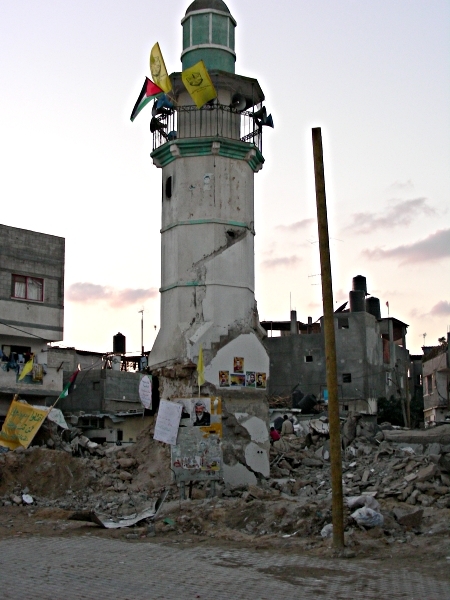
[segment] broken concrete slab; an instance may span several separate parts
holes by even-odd
[[[424,508],[419,508],[410,512],[403,510],[399,508],[394,508],[393,512],[396,519],[398,523],[408,528],[419,528],[421,524],[424,512]]]
[[[384,431],[385,438],[387,441],[407,444],[421,444],[425,445],[433,443],[445,444],[450,444],[450,424],[444,424],[436,427],[423,430],[396,430]]]
[[[433,463],[432,463],[427,466],[419,470],[417,474],[417,481],[420,482],[424,482],[434,478],[438,470],[437,465]]]

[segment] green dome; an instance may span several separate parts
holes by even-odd
[[[210,9],[228,13],[231,13],[225,3],[221,0],[195,0],[188,8],[186,11],[186,15],[191,12]]]
[[[181,56],[183,71],[203,59],[208,70],[220,70],[235,73],[235,32],[236,22],[223,0],[194,0],[187,10],[185,16],[181,21],[183,28],[183,51]]]

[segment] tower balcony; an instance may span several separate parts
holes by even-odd
[[[153,151],[167,143],[181,140],[207,138],[214,138],[232,140],[247,143],[262,153],[262,126],[254,116],[254,111],[243,111],[239,112],[235,109],[223,104],[206,105],[200,109],[195,106],[180,106],[173,109],[164,109],[152,119],[151,126],[153,137]]]

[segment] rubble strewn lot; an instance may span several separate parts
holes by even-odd
[[[0,538],[21,534],[72,535],[90,533],[145,541],[154,536],[180,540],[209,540],[218,543],[241,543],[263,548],[289,548],[323,554],[332,553],[329,526],[331,522],[331,493],[328,439],[313,432],[301,437],[288,436],[271,448],[271,478],[258,481],[258,485],[233,486],[217,484],[215,497],[211,498],[209,484],[194,484],[189,500],[180,500],[179,488],[171,482],[168,447],[153,440],[151,428],[143,431],[137,443],[130,447],[89,445],[77,431],[71,431],[72,440],[62,440],[51,425],[42,431],[40,442],[46,444],[0,454]],[[450,556],[450,425],[444,425],[428,432],[398,431],[369,427],[362,424],[348,428],[343,430],[343,489],[347,504],[345,515],[345,539],[348,552],[357,556],[412,556],[429,561]],[[91,511],[114,517],[129,516],[152,507],[164,487],[170,491],[154,528],[145,523],[119,530],[102,530],[93,524],[71,519]],[[358,506],[367,508],[382,516],[382,524],[372,527],[358,524],[352,516]],[[418,438],[423,443],[409,442]]]

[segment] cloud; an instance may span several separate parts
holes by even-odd
[[[445,316],[450,315],[450,302],[444,300],[439,302],[434,306],[433,306],[429,314],[433,316]]]
[[[297,232],[308,227],[316,222],[316,220],[312,218],[308,218],[288,225],[279,225],[275,228],[287,232]]]
[[[397,258],[401,259],[400,265],[423,262],[431,262],[450,257],[450,229],[446,229],[437,231],[426,238],[408,245],[402,245],[392,249],[384,250],[383,248],[367,249],[361,253],[370,259],[379,260]]]
[[[396,201],[394,205],[379,213],[369,212],[354,213],[352,216],[353,220],[351,224],[344,229],[350,230],[354,233],[363,234],[369,233],[381,229],[391,229],[400,226],[408,225],[416,218],[422,216],[430,216],[436,214],[435,210],[427,204],[427,198],[415,198],[415,199]]]
[[[280,267],[291,267],[295,266],[301,262],[300,258],[294,255],[289,257],[283,257],[271,259],[266,260],[261,263],[263,267],[270,269]]]
[[[111,306],[116,308],[136,304],[155,297],[159,294],[155,288],[145,289],[131,289],[133,288],[118,289],[108,286],[103,286],[87,282],[78,282],[71,285],[66,292],[66,299],[72,302],[83,303],[101,301],[105,301]]]
[[[414,185],[411,179],[404,182],[404,183],[400,181],[396,181],[388,187],[388,190],[403,191],[410,191],[414,190]]]

